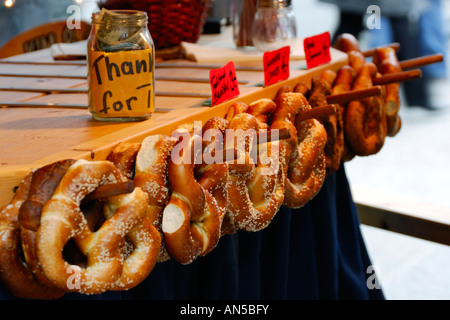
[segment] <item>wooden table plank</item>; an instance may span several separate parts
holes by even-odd
[[[65,79],[62,82],[61,79],[51,78],[43,78],[21,77],[0,77],[0,87],[22,87],[45,88],[51,87],[54,88],[72,88],[85,85],[87,89],[87,81],[84,79]]]
[[[43,94],[44,93],[34,92],[21,92],[19,95],[18,92],[12,91],[0,91],[0,101],[9,101],[13,102],[26,101],[34,98],[38,98],[42,96]]]
[[[87,109],[39,108],[25,108],[13,107],[0,109],[0,193],[0,206],[6,204],[12,197],[14,188],[30,169],[66,158],[104,159],[119,141],[140,141],[149,135],[159,133],[170,135],[177,126],[188,122],[199,121],[205,122],[213,116],[225,116],[228,106],[235,101],[250,102],[263,97],[274,97],[279,87],[285,84],[294,85],[299,81],[299,77],[307,79],[329,68],[337,69],[347,63],[347,55],[333,49],[333,62],[307,71],[299,69],[292,70],[292,75],[289,79],[266,88],[254,85],[264,80],[262,71],[238,71],[237,76],[251,80],[248,85],[240,85],[240,96],[214,107],[203,106],[206,97],[197,97],[191,98],[167,96],[156,96],[155,101],[156,108],[166,112],[156,112],[146,121],[113,123],[95,121]],[[86,79],[69,79],[18,77],[0,77],[0,83],[7,84],[9,78],[12,86],[21,87],[28,85],[39,87],[51,86],[87,88]],[[46,71],[49,75],[77,73],[82,74],[83,66],[53,65],[49,66],[20,64],[1,64],[1,71],[5,72],[4,66],[8,66],[8,71],[19,74]],[[44,103],[87,104],[87,94],[70,94],[54,93],[45,95],[33,93],[26,101],[32,103]],[[155,85],[157,91],[165,91],[210,93],[209,83],[199,83],[172,81],[157,81]],[[204,68],[197,69],[187,68],[178,71],[173,68],[165,68],[156,72],[162,76],[167,76],[209,78],[209,70]],[[51,61],[47,55],[43,51],[16,57],[10,61]],[[27,92],[14,92],[3,95],[6,91],[0,91],[1,100],[22,101]]]

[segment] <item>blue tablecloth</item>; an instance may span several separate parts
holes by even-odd
[[[188,265],[182,265],[172,260],[157,264],[147,279],[135,288],[125,292],[108,292],[100,295],[88,296],[77,294],[67,294],[61,299],[136,299],[169,300],[202,299],[214,300],[257,299],[283,300],[302,299],[355,299],[359,300],[384,299],[382,290],[367,284],[369,277],[374,275],[366,270],[371,264],[361,233],[360,223],[355,205],[352,198],[343,165],[339,170],[327,178],[319,194],[301,209],[290,209],[283,206],[268,227],[260,232],[240,232],[222,237],[218,245],[212,252]],[[12,298],[6,290],[0,287],[0,297],[6,299]]]

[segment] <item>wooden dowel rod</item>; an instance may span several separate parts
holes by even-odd
[[[380,77],[374,78],[373,79],[373,85],[385,85],[391,83],[400,82],[414,79],[419,78],[421,77],[422,73],[420,69],[413,69],[411,70],[394,73],[384,75]]]
[[[322,118],[336,113],[337,109],[334,105],[327,105],[325,106],[315,107],[305,111],[300,112],[296,117],[296,121],[302,121],[314,118]]]
[[[133,181],[129,181],[125,182],[120,182],[109,184],[102,185],[92,192],[85,197],[82,201],[88,201],[96,199],[104,198],[129,193],[133,191],[135,187]]]
[[[394,42],[386,45],[380,46],[383,47],[390,47],[397,51],[400,49],[400,44],[398,42]],[[364,51],[360,52],[366,57],[369,57],[374,55],[375,51],[378,48],[374,48],[372,49],[371,49]]]
[[[360,100],[360,99],[378,95],[382,94],[381,93],[381,87],[377,85],[375,85],[375,86],[367,88],[362,89],[354,90],[348,92],[337,94],[327,96],[326,99],[328,104],[344,104],[350,101],[355,100]]]
[[[435,63],[442,62],[443,60],[443,55],[439,53],[440,54],[436,54],[419,57],[401,61],[399,63],[402,70],[406,70],[415,68]]]
[[[287,139],[291,137],[291,133],[289,129],[287,128],[282,128],[280,129],[276,129],[274,130],[278,130],[278,136],[276,137],[275,138],[272,134],[272,130],[267,130],[266,133],[266,139],[262,140],[260,138],[262,132],[258,131],[256,134],[256,142],[257,144],[275,141]]]

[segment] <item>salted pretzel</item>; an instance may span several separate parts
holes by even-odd
[[[303,94],[306,98],[308,98],[310,94],[311,87],[310,83],[306,83],[305,81],[299,81],[294,87],[292,91],[293,92],[299,93]]]
[[[387,130],[386,135],[391,137],[396,135],[399,131],[401,127],[401,119],[398,113],[400,106],[400,98],[399,93],[400,87],[400,83],[392,83],[384,85],[385,95],[385,101],[387,124]],[[365,59],[360,49],[358,41],[355,36],[347,33],[339,35],[333,47],[348,53],[349,63],[353,68],[357,72],[361,66],[365,64]],[[379,72],[383,75],[391,73],[401,72],[402,70],[398,61],[395,49],[391,47],[374,48],[373,62],[377,67]]]
[[[340,105],[334,105],[338,112],[319,119],[327,133],[327,142],[324,149],[326,160],[326,172],[327,176],[338,170],[340,166],[344,145],[343,120],[341,116],[341,112],[339,111]],[[311,80],[311,92],[308,101],[312,108],[328,105],[327,99],[326,97],[332,93],[332,86],[337,75],[334,71],[330,70],[319,75],[315,75]]]
[[[376,154],[382,147],[385,140],[387,127],[386,126],[385,107],[382,95],[352,101],[348,103],[344,121],[344,127],[345,135],[350,146],[354,153],[359,156],[366,156]],[[354,81],[352,89],[370,88],[373,84],[372,79],[377,76],[378,72],[376,65],[371,62],[367,62],[358,70],[357,75]]]
[[[145,206],[147,203],[144,199],[145,194],[138,186],[133,193],[122,195],[109,197],[107,202],[103,209],[105,218],[110,221],[117,215],[121,214],[123,210],[126,215],[125,210],[135,210],[139,213],[136,218],[130,217],[131,221],[123,221],[124,228],[128,228],[125,223],[135,224],[126,234],[126,239],[122,242],[121,251],[123,262],[123,267],[121,275],[111,286],[108,290],[115,291],[119,291],[131,289],[143,281],[152,271],[156,263],[160,253],[161,237],[159,232],[153,224],[148,215],[146,215]],[[131,205],[130,206],[129,202],[141,201],[144,203]],[[122,230],[116,230],[116,232],[122,232]]]
[[[398,113],[400,108],[400,82],[390,83],[385,85],[386,94],[385,96],[385,100],[387,123],[387,136],[393,137],[398,133],[401,127],[401,118]],[[385,47],[381,48],[376,48],[374,51],[373,61],[377,66],[379,72],[383,75],[391,73],[401,72],[402,71],[394,49],[390,47]]]
[[[348,53],[346,52],[355,51],[361,51],[357,38],[353,35],[349,33],[341,33],[336,39],[333,45],[333,47],[339,50]]]
[[[121,173],[111,161],[89,161],[81,159],[74,163],[68,170],[58,185],[49,201],[45,205],[42,211],[40,227],[37,232],[36,241],[37,255],[45,276],[57,287],[63,290],[91,294],[99,293],[114,289],[116,282],[120,280],[124,267],[123,246],[125,242],[125,237],[142,221],[145,216],[148,204],[145,193],[139,188],[134,188],[133,193],[108,198],[106,206],[111,205],[114,209],[114,215],[106,219],[100,228],[95,231],[90,230],[89,226],[80,208],[81,203],[84,198],[98,187],[102,185],[128,181],[129,179]],[[74,265],[64,259],[62,253],[67,241],[73,239],[80,250],[87,258],[87,266]],[[159,247],[155,248],[151,247],[146,250],[159,252]],[[152,242],[157,245],[157,240]]]
[[[43,207],[53,194],[56,187],[69,168],[76,160],[68,159],[53,163],[34,170],[29,192],[28,199],[24,202],[20,208],[19,213],[20,233],[22,248],[26,263],[36,278],[41,282],[50,287],[54,286],[43,273],[41,269],[36,250],[36,233],[40,225],[40,220]]]
[[[294,208],[302,207],[318,193],[322,186],[325,178],[326,168],[324,149],[326,142],[326,132],[322,124],[317,119],[312,119],[296,121],[297,115],[301,112],[311,108],[305,96],[300,93],[293,92],[291,93],[283,93],[276,100],[277,108],[274,114],[271,129],[289,128],[292,134],[291,138],[280,141],[280,161],[286,177],[284,204],[289,207]]]
[[[261,121],[251,114],[243,113],[233,118],[230,122],[229,128],[234,134],[227,137],[225,144],[226,148],[236,148],[240,158],[229,164],[228,193],[229,198],[227,212],[231,224],[237,229],[253,232],[267,227],[282,205],[284,197],[284,175],[278,160],[279,141],[266,142],[260,143],[256,146],[255,136],[257,132],[262,133]]]
[[[333,70],[329,69],[325,69],[320,75],[320,78],[324,80],[332,87],[335,81],[337,76],[337,72]]]
[[[339,94],[349,92],[352,90],[352,86],[356,73],[354,69],[348,65],[343,66],[337,71],[335,80],[334,81],[332,89],[332,94]],[[347,141],[347,139],[344,133],[344,121],[346,109],[346,105],[339,105],[338,112],[339,112],[339,116],[342,120],[342,126],[343,146],[341,156],[341,162],[347,162],[353,159],[355,156],[354,152],[351,149]]]
[[[280,87],[277,91],[274,98],[272,99],[274,100],[280,95],[283,93],[293,92],[293,87],[290,85],[284,85]]]
[[[123,174],[133,179],[135,186],[140,188],[146,193],[149,203],[147,214],[142,223],[137,226],[136,229],[131,231],[127,238],[131,241],[130,245],[133,247],[141,246],[145,249],[149,245],[138,240],[140,237],[144,241],[150,241],[163,237],[161,227],[162,211],[169,198],[169,188],[167,180],[167,174],[168,158],[176,140],[166,135],[153,135],[147,137],[140,143],[121,142],[112,151],[107,159],[113,162]],[[135,249],[135,264],[140,263],[144,266],[151,266],[155,264],[153,255],[138,255]],[[166,261],[170,258],[165,247],[163,239],[160,242],[160,251],[157,258],[158,262]],[[134,279],[135,284],[139,282],[146,276],[143,272],[140,279]],[[143,237],[143,232],[151,232],[150,236]],[[134,274],[130,273],[129,280]],[[126,264],[123,270],[127,270]],[[119,289],[125,286],[117,286]],[[123,274],[122,278],[127,279]],[[144,269],[138,267],[134,269]],[[154,233],[158,232],[159,236]]]
[[[261,98],[249,104],[246,112],[254,116],[259,120],[261,129],[266,129],[269,127],[268,123],[270,122],[270,118],[275,110],[276,106],[272,99],[265,98]]]
[[[225,118],[228,122],[229,121],[235,116],[241,113],[243,113],[247,111],[248,106],[246,103],[237,101],[239,102],[235,102],[230,105],[225,116]]]
[[[216,246],[221,235],[221,227],[224,212],[218,207],[217,202],[208,190],[201,186],[195,175],[195,164],[200,163],[203,146],[202,137],[194,132],[179,129],[172,135],[178,137],[178,141],[172,150],[168,170],[168,180],[172,191],[169,201],[164,209],[162,217],[162,229],[168,253],[175,260],[183,264],[189,264],[199,257],[207,254]],[[217,176],[220,181],[223,177]],[[221,183],[217,180],[214,184]]]
[[[359,51],[351,51],[347,53],[349,61],[349,66],[350,66],[356,71],[354,72],[358,72],[361,67],[365,65],[366,61],[366,59],[363,54]]]
[[[141,146],[141,143],[135,142],[119,142],[107,156],[106,160],[113,162],[118,169],[129,178],[133,179],[135,172],[135,165],[137,154]]]
[[[27,201],[33,176],[33,170],[24,177],[17,189],[13,198],[10,203],[1,209],[0,214],[0,278],[2,282],[14,296],[26,299],[53,299],[61,297],[65,292],[52,286],[47,286],[37,279],[26,262],[22,260],[21,255],[20,227],[19,222],[19,211],[23,203]]]
[[[170,188],[168,180],[168,165],[171,152],[177,140],[175,138],[164,135],[153,135],[145,138],[142,142],[141,146],[136,156],[135,173],[133,180],[136,186],[141,188],[146,194],[148,199],[149,204],[147,214],[152,222],[160,233],[162,239],[158,261],[161,262],[168,260],[170,257],[167,251],[162,230],[162,213],[164,208],[168,202],[170,197]]]
[[[228,168],[227,155],[223,154],[226,131],[229,126],[229,121],[220,117],[212,117],[202,126],[203,156],[203,162],[195,166],[195,173],[198,177],[198,183],[207,191],[212,195],[216,202],[221,216],[223,217],[221,227],[221,235],[232,233],[231,226],[227,215],[228,195],[227,185],[228,181]],[[234,153],[232,157],[234,160]]]

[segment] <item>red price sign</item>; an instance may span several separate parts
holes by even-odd
[[[331,61],[330,50],[331,43],[330,36],[329,32],[325,32],[315,36],[309,37],[304,39],[304,48],[307,65],[308,70],[309,69]]]
[[[290,48],[291,47],[287,46],[273,51],[265,52],[263,56],[264,74],[264,85],[267,86],[288,78],[289,78],[289,66],[290,52]]]
[[[214,69],[210,70],[210,82],[212,94],[212,106],[216,105],[220,103],[228,100],[238,95],[239,95],[239,90],[234,63],[231,61],[223,67],[218,69]]]

